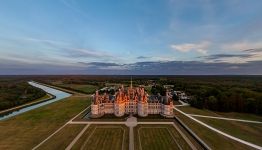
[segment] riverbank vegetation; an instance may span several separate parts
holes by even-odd
[[[27,81],[19,79],[12,79],[0,78],[0,110],[2,110],[10,108],[27,103],[33,101],[42,97],[46,96],[46,93],[42,90],[38,88],[32,86],[27,83]]]

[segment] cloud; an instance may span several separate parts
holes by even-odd
[[[138,56],[137,59],[147,59],[152,57],[144,56]]]
[[[35,42],[44,43],[42,44],[53,45],[51,46],[56,45],[64,45],[65,46],[70,44],[65,42],[59,41],[58,41],[46,39],[31,38],[26,38],[28,37],[24,38],[23,39],[23,40]]]
[[[125,64],[110,63],[100,62],[79,62],[79,63],[84,65],[85,66],[89,69],[92,69],[97,70],[95,69],[104,70],[124,70],[128,69],[129,66]]]
[[[56,64],[27,64],[11,62],[4,62],[0,62],[0,66],[1,70],[0,74],[88,74],[111,75],[166,75],[244,75],[248,74],[261,75],[262,73],[261,67],[262,61],[250,61],[245,63],[235,64],[236,63],[216,62],[188,61],[172,61],[162,62],[150,61],[140,62],[129,64],[106,63],[104,62],[78,62],[82,65],[77,65],[73,67],[65,66],[59,66]]]
[[[218,60],[222,58],[229,58],[236,57],[246,59],[244,58],[249,58],[253,56],[253,54],[212,54],[214,55],[202,56],[197,58],[203,58],[207,60]]]
[[[92,50],[88,49],[76,48],[63,48],[67,51],[67,55],[71,56],[72,57],[77,57],[81,58],[82,57],[86,57],[91,58],[89,57],[98,58],[110,58],[114,57],[112,55],[105,53],[107,52]]]
[[[257,53],[258,53],[262,52],[262,48],[258,48],[260,49],[251,49],[243,50],[243,52]]]
[[[253,49],[261,49],[262,47],[262,41],[255,42],[245,41],[240,41],[242,42],[229,43],[222,45],[222,47],[221,48],[225,50],[241,51]]]
[[[182,52],[197,51],[199,53],[203,54],[207,54],[207,49],[210,45],[210,42],[206,41],[203,41],[199,43],[193,43],[177,44],[173,44],[169,46],[174,50],[176,50]]]

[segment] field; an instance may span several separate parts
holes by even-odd
[[[70,97],[63,100],[47,105],[31,111],[25,113],[0,122],[0,132],[1,130],[0,139],[0,149],[31,149],[42,141],[77,114],[89,105],[90,105],[90,101],[86,98],[74,97]]]
[[[127,129],[129,128],[124,125],[90,125],[90,126],[75,144],[72,149],[81,149],[100,150],[112,150],[110,149],[119,150],[127,150],[129,145],[128,144],[129,130]]]
[[[188,145],[180,135],[175,129],[173,126],[169,125],[139,125],[134,128],[135,142],[135,149],[140,150],[151,150],[166,149],[164,150],[173,149],[191,149]]]
[[[257,121],[262,121],[262,116],[257,115],[253,114],[245,113],[229,112],[216,112],[205,109],[199,109],[192,107],[188,106],[186,107],[179,107],[179,109],[186,113],[191,114],[204,115],[208,116],[223,117],[239,119],[243,119]]]
[[[262,124],[251,123],[247,123],[234,121],[223,120],[204,118],[196,117],[197,119],[202,121],[207,124],[212,126],[213,127],[231,135],[246,141],[262,146],[261,140],[262,138]]]
[[[91,94],[95,93],[95,91],[99,89],[99,87],[92,85],[88,85],[74,84],[63,84],[59,85],[59,86],[72,89],[78,91],[85,92],[83,93]]]
[[[182,121],[198,136],[212,149],[233,149],[244,150],[248,150],[252,149],[251,147],[244,145],[238,142],[232,140],[226,137],[211,130],[199,124],[187,117],[180,113],[176,111],[175,112],[177,117]]]
[[[72,124],[68,124],[57,133],[49,139],[42,145],[37,149],[41,150],[45,150],[56,149],[58,150],[61,149],[65,149],[77,135],[84,127],[85,125]]]

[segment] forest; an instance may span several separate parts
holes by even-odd
[[[158,80],[158,84],[171,84],[175,85],[173,90],[182,90],[186,92],[191,98],[190,102],[191,106],[202,109],[207,109],[215,111],[228,112],[240,112],[249,113],[262,114],[262,80],[261,76],[188,76],[186,77],[181,77],[171,78],[164,80]]]
[[[26,103],[37,99],[46,95],[46,93],[42,90],[32,86],[28,84],[26,80],[19,78],[2,78],[4,77],[0,78],[0,110],[2,110],[6,109]]]

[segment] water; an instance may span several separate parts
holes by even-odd
[[[46,105],[63,99],[68,97],[72,95],[71,94],[55,89],[42,85],[39,84],[34,82],[27,82],[31,85],[39,88],[55,96],[56,96],[56,98],[40,103],[34,105],[19,109],[20,110],[15,110],[12,112],[3,116],[0,116],[0,120],[2,120],[18,115],[23,113]]]

